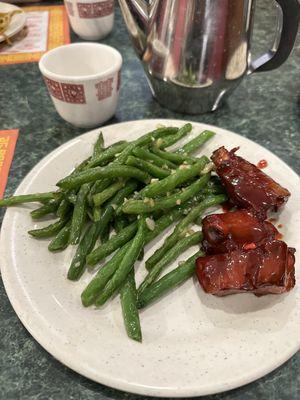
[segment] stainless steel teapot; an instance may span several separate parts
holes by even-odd
[[[217,109],[238,85],[246,74],[276,69],[287,59],[293,47],[297,33],[300,13],[298,0],[276,0],[278,4],[278,23],[274,47],[256,60],[251,61],[250,44],[255,4],[255,0],[147,0],[118,0],[136,52],[141,60],[153,94],[161,104],[175,111],[197,114]]]

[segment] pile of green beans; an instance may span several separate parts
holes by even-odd
[[[168,148],[187,136],[192,131],[192,125],[188,123],[180,128],[172,127],[160,127],[141,136],[132,142],[120,141],[106,148],[102,133],[99,134],[90,157],[81,162],[70,174],[57,183],[58,191],[14,196],[0,200],[0,206],[12,206],[30,202],[40,203],[39,207],[29,213],[34,221],[52,216],[54,220],[51,224],[28,232],[34,238],[51,238],[48,248],[50,252],[62,251],[69,246],[77,246],[67,274],[68,280],[77,281],[83,275],[86,269],[98,269],[81,296],[83,306],[88,307],[92,305],[100,307],[116,295],[120,295],[121,304],[126,332],[131,339],[142,342],[142,333],[138,309],[145,307],[188,279],[194,274],[196,258],[202,255],[200,248],[202,239],[202,231],[192,229],[201,222],[201,216],[209,208],[223,203],[227,198],[219,181],[214,177],[207,156],[198,157],[193,154],[215,134],[209,131],[204,131],[171,152]],[[135,274],[138,260],[142,260],[144,256],[144,247],[174,223],[176,224],[173,231],[165,240],[162,246],[152,254],[145,263],[146,271],[144,279],[137,288]],[[193,246],[198,246],[198,251],[185,262],[170,272],[160,277],[166,267],[172,264],[181,254]]]

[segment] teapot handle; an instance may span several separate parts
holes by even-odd
[[[286,61],[292,50],[296,39],[300,17],[300,6],[297,0],[276,0],[276,1],[280,7],[278,10],[281,15],[279,15],[276,38],[272,49],[255,60],[250,63],[249,73],[256,72],[261,72],[276,69]]]

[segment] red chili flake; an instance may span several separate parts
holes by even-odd
[[[281,240],[283,238],[283,234],[279,233],[278,233],[275,238],[277,240]]]
[[[264,159],[263,159],[259,161],[257,165],[258,168],[261,169],[266,168],[268,166],[268,162]]]
[[[282,224],[278,224],[278,228],[282,228],[284,226]]]
[[[251,243],[247,243],[243,245],[243,249],[246,250],[252,250],[256,248],[256,244],[253,242]]]

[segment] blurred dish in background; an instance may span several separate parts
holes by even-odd
[[[65,4],[71,26],[74,32],[83,39],[88,40],[98,40],[102,39],[110,33],[113,27],[114,21],[114,0],[64,0]]]
[[[8,43],[10,42],[9,38],[10,38],[22,30],[26,23],[26,15],[22,9],[14,5],[0,2],[0,42],[7,41]]]
[[[3,0],[4,3],[14,3],[19,4],[34,3],[40,2],[40,0]]]
[[[4,42],[0,43],[0,65],[34,62],[38,62],[43,54],[47,51],[54,48],[70,42],[69,25],[66,10],[62,4],[57,6],[30,6],[23,9],[26,11],[26,26],[19,32],[10,39],[12,44],[8,45]]]

